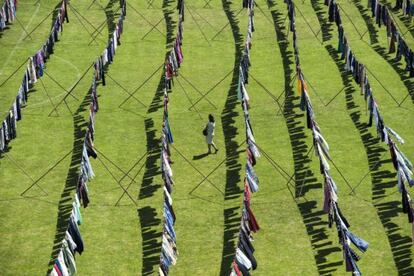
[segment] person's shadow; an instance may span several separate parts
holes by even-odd
[[[205,153],[198,155],[194,155],[193,158],[193,160],[198,160],[203,158],[209,155],[209,153]]]

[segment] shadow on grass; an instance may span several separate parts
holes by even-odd
[[[142,250],[143,248],[143,260],[142,275],[152,275],[155,273],[154,266],[159,265],[160,245],[159,239],[161,234],[157,229],[161,222],[157,215],[156,209],[149,206],[144,207],[139,209],[138,214],[141,224],[141,233],[143,241]]]
[[[54,241],[54,245],[50,259],[49,266],[53,266],[55,260],[61,248],[61,243],[65,236],[65,233],[68,227],[68,222],[72,211],[73,193],[76,189],[79,176],[79,170],[82,156],[83,144],[86,133],[86,129],[88,124],[83,115],[85,111],[89,109],[90,101],[90,89],[73,115],[74,137],[73,147],[71,161],[66,180],[64,189],[61,194],[58,206],[58,211],[55,236]]]
[[[401,235],[401,228],[391,220],[399,216],[400,205],[399,201],[384,201],[388,189],[395,189],[396,174],[387,170],[381,168],[382,164],[392,163],[390,159],[382,156],[388,156],[387,150],[380,144],[380,139],[372,136],[366,123],[362,123],[360,119],[361,115],[358,105],[355,104],[353,96],[355,91],[351,84],[353,76],[346,71],[343,65],[339,65],[340,61],[336,50],[330,45],[326,46],[332,58],[336,61],[341,74],[343,82],[346,87],[345,91],[346,103],[350,116],[361,137],[367,155],[369,168],[371,176],[372,188],[372,200],[389,241],[395,264],[398,270],[399,275],[413,275],[414,270],[411,264],[412,260],[411,255],[411,251],[412,241],[410,237]]]
[[[62,3],[63,2],[59,1],[54,8],[52,15],[51,29],[52,29],[59,13],[60,9],[62,5]]]
[[[319,22],[321,23],[320,20],[326,12],[323,7],[320,6],[322,5],[319,5],[320,0],[311,0],[311,4],[317,16]],[[320,24],[321,28],[322,36],[322,40],[323,42],[328,41],[333,38],[330,32],[331,25],[328,21],[327,24]]]
[[[145,169],[139,193],[139,200],[151,198],[162,185],[154,183],[154,177],[160,173],[159,168],[161,149],[160,140],[157,136],[157,130],[161,130],[161,125],[154,126],[154,118],[159,117],[158,111],[163,108],[163,99],[165,83],[164,75],[162,75],[159,82],[155,94],[147,111],[147,116],[145,120],[145,126],[147,145],[147,156],[145,164]],[[159,227],[162,222],[157,216],[157,209],[163,207],[158,205],[156,210],[148,205],[138,209],[138,215],[141,227],[142,243],[142,275],[152,275],[158,272],[158,267],[160,260],[161,244],[160,239],[162,234]],[[166,54],[164,60],[168,55],[175,37],[173,33],[174,29],[175,23],[172,19],[171,0],[164,0],[162,7],[167,30],[166,45]]]
[[[268,0],[267,3],[272,15],[275,28],[276,36],[283,62],[285,77],[285,93],[284,116],[288,130],[292,149],[294,164],[295,198],[299,198],[305,196],[310,190],[317,189],[322,192],[322,185],[318,182],[310,166],[311,160],[309,157],[312,153],[308,147],[306,141],[305,126],[304,128],[305,121],[303,113],[298,114],[299,106],[299,97],[295,96],[291,80],[293,74],[292,65],[294,66],[293,58],[293,54],[289,48],[289,42],[286,34],[287,30],[284,25],[284,16],[278,11],[273,8],[277,5],[272,0]],[[341,252],[341,249],[328,240],[328,227],[327,218],[315,200],[300,202],[296,199],[296,203],[299,210],[311,243],[317,268],[320,275],[325,275],[333,273],[338,267],[342,265],[343,261],[328,262],[327,257],[332,253],[337,252]],[[324,34],[325,40],[331,36]],[[325,29],[329,27],[325,26]]]
[[[242,166],[238,161],[239,155],[238,148],[238,144],[235,138],[237,134],[237,128],[234,126],[235,120],[240,114],[235,110],[238,104],[237,91],[239,76],[239,66],[242,55],[243,47],[243,41],[235,14],[231,8],[231,1],[227,0],[222,0],[222,6],[230,25],[233,35],[235,50],[235,58],[231,85],[228,92],[224,108],[221,115],[221,121],[223,130],[226,155],[226,184],[224,197],[225,201],[239,197],[242,191],[238,186],[240,182],[240,170]],[[238,235],[240,222],[240,202],[236,205],[231,206],[225,203],[226,207],[223,212],[224,220],[224,225],[223,242],[220,275],[229,275],[231,270],[231,264],[234,258],[235,250],[235,241]]]
[[[4,31],[10,29],[10,27],[9,26],[5,26],[7,27],[2,30],[0,30],[0,40],[4,34]]]
[[[51,24],[51,28],[52,28],[57,17],[59,10],[61,6],[61,2],[55,6],[54,9]],[[12,141],[8,141],[10,142],[5,146],[4,152],[0,152],[0,159],[2,159],[4,154],[5,153],[9,152],[11,149],[11,147],[9,146]],[[36,92],[37,90],[34,85],[29,90],[27,94],[27,100],[28,102],[32,94]],[[23,104],[21,108],[24,109],[27,105],[28,104]],[[10,24],[8,23],[6,28],[4,30],[10,29],[9,28]],[[4,32],[0,30],[0,38],[2,37],[3,33]],[[53,53],[53,48],[52,51],[50,54],[51,56]],[[3,118],[7,116],[5,114]],[[15,71],[13,74],[16,73]],[[18,69],[19,68],[15,69],[18,70]],[[5,81],[4,84],[6,83]],[[16,137],[17,139],[17,134]]]
[[[193,156],[193,160],[199,160],[203,158],[208,156],[210,154],[208,153],[201,153],[203,154],[195,155]]]
[[[408,30],[412,37],[414,37],[414,30],[412,22],[412,20],[409,15],[404,15],[402,12],[402,10],[399,11],[398,8],[393,8],[391,4],[393,1],[389,1],[392,2],[390,3],[388,1],[384,3],[383,4],[387,6],[390,11],[391,12],[396,13],[394,12],[399,12],[398,17],[398,18],[405,26]],[[400,31],[402,32],[401,28]],[[404,33],[403,34],[404,36]]]
[[[414,81],[409,77],[409,73],[401,67],[401,62],[396,61],[396,60],[391,58],[388,54],[388,50],[378,44],[377,45],[378,39],[378,35],[372,19],[370,16],[369,11],[364,7],[362,5],[360,0],[353,0],[353,2],[356,6],[364,20],[366,25],[369,31],[370,36],[371,44],[377,44],[372,46],[375,52],[383,58],[394,70],[400,77],[401,80],[407,89],[407,91],[411,98],[411,100],[414,104]],[[385,26],[383,26],[383,31],[385,36]]]
[[[58,214],[54,244],[49,265],[50,267],[48,273],[50,272],[56,258],[61,248],[61,243],[65,235],[65,233],[68,227],[68,222],[71,214],[73,199],[72,192],[76,191],[79,178],[80,166],[82,155],[83,145],[88,125],[89,116],[84,116],[86,111],[88,111],[90,106],[90,98],[92,86],[91,86],[87,93],[84,97],[78,108],[73,115],[74,139],[72,152],[71,163],[68,172],[64,189],[61,194],[60,200],[58,206]],[[105,11],[107,16],[108,28],[111,33],[115,28],[114,17],[113,13],[108,10],[112,8],[114,0],[110,0]],[[106,73],[108,70],[109,63],[105,65],[104,69]],[[108,36],[108,43],[112,37]],[[55,13],[54,17],[58,15]]]
[[[379,42],[378,39],[378,31],[375,27],[371,19],[371,17],[368,11],[365,7],[362,6],[361,1],[356,1],[352,0],[352,1],[355,5],[359,11],[367,27],[371,45],[376,44]]]
[[[115,17],[116,15],[120,15],[114,12],[114,4],[117,2],[119,2],[119,0],[110,0],[104,10],[106,15],[107,24],[108,30],[108,40],[109,42],[112,37],[112,34],[115,30],[116,26]]]
[[[395,188],[396,174],[387,170],[381,169],[381,164],[386,164],[391,162],[391,160],[382,156],[388,156],[387,150],[380,144],[380,139],[372,136],[366,123],[362,123],[360,118],[361,114],[359,106],[355,103],[353,94],[356,92],[352,84],[352,75],[346,71],[343,62],[341,61],[337,51],[332,45],[326,45],[325,48],[337,66],[341,74],[342,82],[345,88],[346,107],[353,122],[360,135],[362,141],[367,155],[372,185],[372,200],[375,208],[386,233],[392,252],[394,261],[399,275],[413,275],[414,270],[411,264],[412,260],[411,255],[411,246],[412,242],[410,237],[400,235],[401,229],[397,224],[392,222],[392,218],[398,217],[400,205],[398,201],[390,201],[384,202],[387,190]],[[326,18],[318,15],[319,24],[324,25],[328,24]]]

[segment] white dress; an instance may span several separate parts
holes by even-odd
[[[208,122],[207,127],[207,133],[206,140],[207,144],[211,144],[213,143],[213,139],[214,135],[215,124],[214,122],[212,123],[213,122]]]

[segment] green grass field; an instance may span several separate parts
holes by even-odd
[[[161,66],[169,48],[167,38],[175,35],[178,18],[175,1],[154,0],[149,8],[147,1],[129,0],[122,39],[113,62],[109,67],[105,86],[98,86],[100,109],[96,116],[95,141],[98,157],[92,164],[96,176],[89,184],[91,204],[81,212],[85,222],[80,226],[86,250],[76,260],[79,275],[151,275],[157,273],[161,240],[163,195],[159,155],[162,115]],[[203,0],[188,1],[185,15],[183,49],[184,59],[170,96],[169,117],[174,140],[171,150],[175,185],[173,194],[179,256],[177,265],[171,268],[171,275],[228,275],[236,246],[241,210],[245,152],[245,129],[242,110],[236,95],[238,56],[247,28],[247,15],[240,1],[214,0],[206,8]],[[108,40],[108,31],[119,17],[118,1],[97,0],[89,9],[90,1],[72,0],[68,8],[70,23],[65,24],[61,38],[46,65],[47,74],[35,86],[23,111],[23,119],[17,123],[18,136],[0,159],[0,275],[43,275],[48,271],[50,259],[59,241],[59,234],[67,223],[62,220],[72,204],[79,161],[76,154],[89,113],[87,106],[92,70],[73,88],[94,60],[101,54]],[[295,71],[291,33],[287,36],[286,4],[282,1],[257,0],[249,83],[247,87],[251,100],[251,120],[257,142],[263,154],[255,168],[260,181],[260,190],[252,196],[252,208],[262,229],[254,235],[255,256],[259,264],[253,275],[346,275],[336,230],[328,227],[328,216],[322,212],[323,192],[318,160],[311,150],[312,144],[311,134],[306,127],[306,118],[300,108],[295,82],[290,83]],[[322,0],[296,0],[298,41],[302,68],[307,80],[317,120],[330,146],[333,161],[331,173],[339,188],[339,203],[351,226],[352,231],[369,242],[370,246],[358,264],[364,275],[414,275],[411,227],[401,210],[400,197],[396,187],[396,175],[386,147],[378,140],[374,129],[365,126],[368,119],[364,100],[351,76],[344,71],[344,63],[338,59],[336,26],[328,24],[327,9]],[[388,52],[385,28],[378,28],[366,8],[367,2],[341,0],[343,25],[353,51],[371,72],[370,81],[385,122],[407,141],[401,148],[410,160],[414,161],[414,82]],[[35,53],[46,39],[52,22],[50,14],[59,1],[44,0],[36,1],[20,0],[17,17],[29,33],[45,18],[44,22],[27,37],[17,21],[0,35],[0,83],[4,82],[27,57]],[[25,69],[21,68],[0,89],[0,109],[4,117],[17,93]],[[206,156],[207,146],[201,133],[210,112],[216,117],[216,142],[220,152]],[[414,48],[414,31],[401,14],[396,12],[395,16],[409,44]],[[73,91],[66,104],[58,105],[57,112],[51,112],[67,92],[61,88]],[[34,183],[38,184],[22,196],[21,192]],[[124,195],[121,186],[127,188],[132,198]],[[409,95],[400,107],[388,93],[399,102]],[[124,101],[135,90],[135,98]],[[198,101],[208,91],[208,96]]]

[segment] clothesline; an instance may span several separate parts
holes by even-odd
[[[403,55],[406,64],[405,70],[409,72],[409,77],[414,77],[414,53],[412,49],[411,49],[401,33],[398,29],[398,25],[393,18],[392,14],[389,10],[385,5],[380,3],[379,0],[368,0],[368,8],[371,8],[372,16],[376,18],[374,19],[380,28],[382,24],[386,26],[387,36],[389,44],[389,53],[393,53],[396,52],[396,61],[400,61]],[[397,44],[397,49],[396,46],[396,42]]]
[[[67,0],[62,0],[60,8],[47,40],[34,55],[28,58],[26,70],[23,76],[22,82],[16,97],[13,102],[9,110],[9,114],[8,114],[0,127],[0,153],[4,152],[11,141],[17,137],[17,121],[22,120],[22,115],[21,108],[27,104],[28,94],[34,85],[44,74],[45,64],[53,52],[55,43],[59,40],[59,35],[63,30],[63,24],[66,20],[67,24],[69,21],[67,10]]]
[[[249,107],[249,96],[245,85],[248,84],[250,61],[250,54],[252,35],[255,30],[254,25],[254,12],[255,0],[242,0],[243,8],[247,8],[248,12],[248,23],[246,39],[239,66],[239,76],[237,90],[237,96],[240,101],[244,116],[246,139],[246,146],[247,158],[245,166],[244,188],[242,214],[240,220],[239,235],[235,255],[232,264],[231,276],[249,275],[249,270],[255,270],[257,267],[257,262],[253,254],[255,250],[252,244],[253,238],[252,234],[258,231],[260,227],[251,208],[251,194],[258,191],[259,187],[259,180],[253,168],[256,163],[256,158],[260,157],[260,153],[255,140],[253,131],[250,120]]]
[[[398,185],[397,186],[398,190],[402,195],[402,200],[403,212],[407,214],[409,223],[411,223],[413,227],[413,241],[414,239],[414,207],[406,186],[407,182],[411,188],[414,184],[413,173],[413,165],[398,147],[391,137],[394,137],[400,144],[404,144],[404,139],[388,126],[386,125],[380,112],[378,104],[374,97],[372,89],[366,71],[366,66],[358,61],[356,57],[353,53],[347,39],[341,22],[339,9],[335,0],[329,0],[325,3],[329,6],[329,10],[334,10],[334,17],[329,18],[331,22],[335,21],[337,26],[339,41],[338,50],[341,54],[341,59],[345,59],[345,69],[350,72],[351,72],[355,81],[361,88],[361,95],[363,95],[368,106],[369,116],[368,126],[372,126],[373,121],[375,122],[377,133],[381,140],[386,143],[390,151],[390,156],[397,174]]]
[[[4,2],[0,9],[0,31],[2,31],[6,28],[8,24],[12,22],[16,19],[17,1],[18,0],[4,0]]]
[[[293,35],[293,45],[295,58],[296,72],[298,83],[298,91],[301,97],[300,107],[306,114],[306,127],[312,131],[313,145],[316,155],[319,159],[320,167],[320,172],[324,178],[324,204],[323,211],[328,214],[329,228],[335,223],[337,229],[339,242],[342,246],[343,255],[345,260],[346,270],[351,272],[355,275],[362,275],[356,263],[360,258],[351,247],[351,243],[362,252],[366,251],[368,247],[368,243],[354,234],[349,229],[350,225],[340,209],[338,202],[338,189],[335,182],[329,173],[330,167],[328,161],[332,161],[329,152],[329,146],[322,134],[321,129],[316,120],[314,110],[310,98],[304,76],[301,68],[295,21],[295,6],[293,0],[285,0],[288,9],[289,25],[289,29]]]
[[[171,196],[174,183],[172,170],[170,164],[172,163],[170,158],[171,154],[170,149],[170,145],[174,142],[169,122],[168,107],[169,102],[168,91],[171,91],[173,83],[173,78],[178,75],[178,71],[183,61],[182,47],[184,14],[185,7],[184,0],[178,0],[177,7],[179,16],[178,25],[178,30],[172,48],[166,58],[164,65],[164,91],[163,103],[164,107],[162,127],[161,144],[161,174],[164,182],[163,191],[164,196],[163,213],[163,222],[162,241],[159,264],[158,274],[162,276],[169,274],[169,270],[171,266],[176,264],[178,255],[176,234],[174,227],[176,216],[172,205],[173,201]]]
[[[397,9],[401,9],[404,15],[409,15],[410,17],[411,18],[414,14],[414,5],[411,0],[396,0],[395,8]]]
[[[90,161],[90,157],[97,158],[97,153],[93,145],[95,130],[94,124],[95,120],[95,116],[99,109],[97,93],[97,88],[99,80],[105,87],[105,68],[113,62],[116,50],[120,44],[120,40],[123,29],[123,21],[126,15],[126,0],[120,0],[122,11],[114,30],[111,36],[107,46],[94,63],[94,73],[90,91],[91,101],[88,126],[86,132],[83,142],[80,166],[80,171],[77,182],[75,198],[72,204],[72,210],[65,233],[65,237],[61,243],[61,247],[58,253],[54,258],[54,264],[50,274],[51,276],[66,275],[75,275],[77,270],[74,256],[77,251],[81,255],[84,249],[84,243],[79,228],[83,221],[80,210],[81,205],[85,208],[89,205],[88,188],[87,183],[95,176]]]

